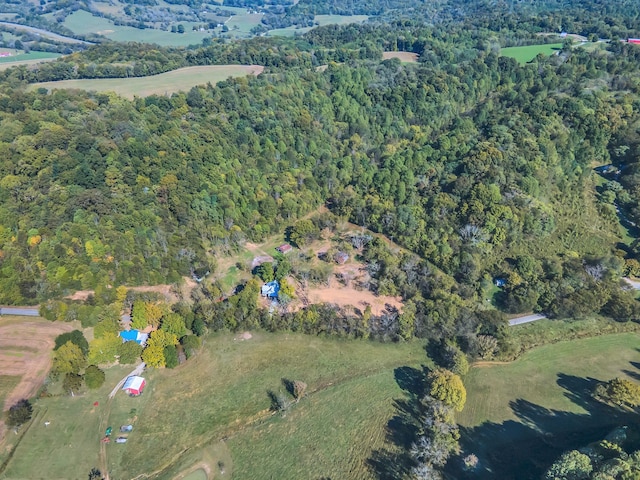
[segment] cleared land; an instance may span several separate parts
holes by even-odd
[[[11,56],[0,57],[0,70],[1,70],[18,65],[27,65],[34,64],[46,61],[52,61],[61,56],[60,54],[54,53],[33,51],[29,53],[12,49],[0,49],[0,52],[10,52]]]
[[[28,318],[30,319],[15,322],[0,326],[0,371],[4,375],[21,377],[20,381],[5,398],[4,409],[8,408],[19,399],[32,397],[42,385],[50,367],[51,361],[51,351],[54,345],[55,337],[65,332],[71,331],[74,327],[69,323],[54,323],[41,319]]]
[[[155,43],[162,46],[184,46],[196,44],[201,44],[203,39],[211,36],[211,32],[207,32],[191,31],[187,30],[182,34],[150,28],[145,29],[141,29],[125,26],[119,26],[108,19],[97,17],[86,11],[82,10],[78,10],[65,19],[64,26],[68,28],[76,34],[96,34],[104,36],[112,40],[122,42],[134,42]]]
[[[400,59],[403,63],[417,63],[419,55],[415,53],[411,52],[403,51],[384,51],[383,54],[383,60],[389,59],[396,58]]]
[[[562,49],[562,43],[556,43],[554,44],[547,44],[523,46],[502,48],[500,52],[502,56],[513,58],[522,64],[528,63],[532,60],[539,54],[547,55],[548,56]]]
[[[316,15],[314,18],[314,22],[319,26],[334,24],[343,25],[341,24],[358,23],[362,23],[368,20],[369,17],[365,15],[351,15],[347,16],[341,15]],[[300,28],[293,26],[290,27],[275,29],[268,32],[268,36],[293,36],[296,34],[303,34],[316,27],[304,27]]]
[[[68,43],[89,43],[87,42],[70,37],[63,36],[52,32],[34,27],[18,24],[7,22],[0,22],[0,25],[2,25],[20,30],[26,31],[34,34],[37,36],[41,36],[52,39],[58,41]]]
[[[209,82],[213,84],[232,77],[260,74],[265,68],[257,65],[219,65],[215,66],[208,66],[188,67],[157,75],[145,77],[109,79],[71,80],[37,83],[29,87],[35,89],[42,87],[49,89],[80,89],[90,91],[112,91],[122,96],[132,99],[136,96],[143,97],[155,94],[160,95],[168,95],[175,92],[188,90],[193,86],[205,84]]]
[[[101,389],[73,397],[65,396],[55,396],[39,399],[35,402],[34,419],[23,436],[7,435],[7,448],[15,448],[15,453],[9,461],[4,472],[0,472],[0,478],[17,480],[42,478],[61,479],[85,479],[91,468],[99,466],[99,455],[100,441],[104,434],[103,422],[106,423],[105,415],[107,410],[107,393],[120,378],[131,370],[130,366],[125,367],[116,366],[106,371],[107,380]],[[120,425],[132,423],[135,430],[129,435],[133,441],[138,420],[134,410],[146,401],[145,397],[131,398],[123,395],[122,403],[111,407],[111,413],[123,422],[111,425],[116,432]],[[105,446],[109,452],[124,446],[113,443]],[[6,459],[7,450],[0,451],[0,463]],[[132,478],[128,475],[121,478]],[[44,422],[50,422],[48,426]]]
[[[466,409],[456,418],[463,427],[463,445],[468,453],[477,453],[485,467],[494,470],[480,472],[478,478],[539,478],[543,468],[556,458],[563,449],[585,445],[592,438],[601,438],[616,426],[625,424],[624,416],[593,400],[590,395],[597,382],[620,376],[636,380],[640,378],[638,345],[640,341],[640,334],[628,333],[558,343],[541,347],[527,353],[516,361],[508,364],[485,363],[472,369],[465,379],[468,395]]]
[[[139,474],[157,472],[161,478],[174,478],[180,474],[203,468],[203,462],[213,471],[221,458],[230,469],[228,458],[233,458],[234,478],[317,478],[322,475],[330,475],[334,478],[367,478],[365,462],[373,450],[384,445],[386,422],[394,415],[393,399],[403,395],[394,378],[394,370],[405,365],[417,366],[427,361],[422,344],[418,342],[391,345],[287,334],[254,333],[251,339],[222,335],[206,337],[202,353],[175,370],[152,370],[146,373],[150,385],[139,400],[118,394],[113,401],[114,412],[109,423],[117,426],[126,420],[127,406],[138,400],[136,437],[121,448],[108,448],[108,462],[112,478],[132,478]],[[293,407],[285,417],[273,416],[269,410],[269,390],[284,392],[281,378],[304,380],[308,385],[309,397]],[[288,435],[292,453],[279,456],[282,447],[275,445],[284,440],[283,435]],[[249,439],[256,442],[256,453],[249,464],[250,450]],[[221,438],[229,438],[224,448],[220,444]],[[73,468],[73,459],[67,459],[69,467]],[[306,452],[298,459],[295,452]],[[323,454],[318,456],[312,453],[317,449]]]

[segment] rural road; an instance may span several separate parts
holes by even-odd
[[[530,315],[519,317],[514,318],[510,320],[509,321],[509,326],[513,326],[532,322],[546,318],[548,318],[544,315],[540,314],[532,314],[534,315]]]
[[[14,28],[19,30],[23,30],[31,33],[37,36],[41,36],[65,43],[82,44],[92,44],[89,42],[61,35],[45,30],[21,24],[9,22],[0,22],[0,25]]]
[[[0,307],[0,315],[7,315],[28,316],[32,316],[36,317],[39,316],[39,307]]]
[[[636,290],[640,290],[640,281],[634,280],[632,280],[626,277],[623,277],[623,279],[626,283],[630,285]]]
[[[113,398],[117,392],[122,386],[128,377],[131,376],[139,375],[143,372],[146,365],[143,361],[142,363],[138,365],[135,369],[121,380],[114,388],[109,395],[109,398]]]

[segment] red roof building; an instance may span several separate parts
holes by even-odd
[[[139,376],[129,376],[125,382],[122,388],[125,392],[132,396],[136,396],[141,395],[146,385],[146,382],[144,378]]]
[[[283,244],[276,248],[277,251],[283,254],[287,253],[292,250],[292,246],[289,244]]]
[[[628,43],[636,44],[640,44],[640,39],[636,38],[628,38]]]

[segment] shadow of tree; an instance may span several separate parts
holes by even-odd
[[[396,414],[388,421],[386,429],[386,441],[389,447],[374,451],[367,461],[368,466],[374,477],[380,480],[392,480],[405,477],[413,465],[409,452],[412,443],[416,440],[420,430],[421,413],[420,400],[424,394],[425,386],[425,377],[426,367],[419,369],[408,367],[399,367],[394,370],[394,377],[398,385],[406,394],[406,398],[394,399],[393,403]]]
[[[539,479],[544,472],[564,451],[582,447],[592,442],[603,438],[614,429],[622,425],[637,426],[640,419],[636,414],[622,411],[593,399],[592,392],[599,381],[593,378],[583,378],[562,374],[558,374],[557,384],[565,390],[564,395],[586,413],[579,413],[550,409],[523,399],[514,400],[509,403],[511,410],[518,420],[508,420],[501,423],[488,422],[473,428],[461,428],[461,455],[448,461],[447,472],[456,478],[520,480]],[[461,457],[474,452],[480,460],[477,468],[471,472],[463,470]]]

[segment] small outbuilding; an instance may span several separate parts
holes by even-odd
[[[131,396],[137,396],[142,394],[144,389],[146,385],[146,382],[144,378],[139,376],[129,376],[125,382],[122,388],[125,392]]]
[[[344,264],[348,261],[349,257],[349,256],[346,252],[340,251],[335,254],[334,259],[338,264]]]
[[[124,342],[130,341],[134,341],[143,346],[145,345],[148,338],[149,334],[133,329],[129,330],[121,331],[119,334],[123,341]]]
[[[502,278],[495,278],[494,282],[495,286],[501,288],[505,286],[506,284],[506,279]]]
[[[289,244],[283,244],[275,248],[280,253],[285,254],[291,251],[293,247]]]
[[[274,280],[265,284],[261,288],[261,296],[269,298],[277,298],[279,292],[280,286],[278,282]]]

